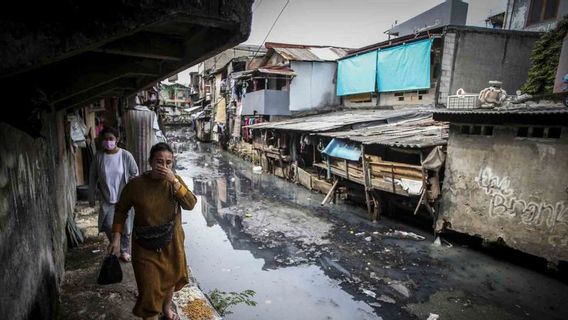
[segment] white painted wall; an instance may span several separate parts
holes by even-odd
[[[309,62],[291,61],[291,67],[297,74],[292,80],[290,86],[290,111],[296,111],[336,105],[340,105],[340,98],[335,95],[336,87],[335,80],[337,64],[334,62]]]

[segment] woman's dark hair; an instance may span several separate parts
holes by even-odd
[[[149,159],[152,160],[156,153],[163,151],[167,151],[171,153],[172,155],[174,154],[173,150],[168,144],[163,142],[160,142],[151,147],[150,154],[150,155]]]
[[[113,135],[118,139],[119,135],[119,133],[117,129],[112,127],[105,127],[100,131],[99,135],[100,137],[104,137],[105,134],[109,133]]]

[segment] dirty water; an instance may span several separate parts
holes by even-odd
[[[550,277],[488,256],[463,246],[434,245],[433,235],[384,218],[376,225],[363,218],[365,211],[357,206],[342,204],[320,207],[323,196],[271,175],[253,174],[251,164],[213,146],[185,138],[191,134],[177,131],[169,135],[177,154],[177,171],[198,195],[198,202],[194,210],[183,213],[188,258],[193,274],[205,293],[215,290],[240,292],[249,289],[255,290],[257,306],[236,305],[224,319],[425,319],[429,318],[452,319],[568,319],[568,285]]]

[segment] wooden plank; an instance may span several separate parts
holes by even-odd
[[[369,194],[370,187],[369,184],[370,183],[368,174],[364,174],[364,180],[363,178],[364,184],[364,190],[366,202],[367,210],[368,210],[368,214],[371,215],[371,206]],[[363,157],[362,160],[363,172],[368,173],[368,166],[365,157]],[[362,152],[364,155],[364,145],[362,145]]]
[[[414,211],[414,215],[416,215],[420,206],[421,206],[424,196],[426,193],[426,189],[423,190],[417,205]]]
[[[332,187],[329,191],[324,199],[321,204],[321,206],[325,205],[331,198],[332,194],[334,194],[337,187],[339,183],[339,179],[337,179],[334,183]]]
[[[323,193],[328,193],[332,186],[332,184],[323,179],[319,179],[314,177],[312,179],[312,184],[314,189],[319,191]]]
[[[381,162],[382,160],[382,158],[381,157],[376,155],[364,154],[364,157],[367,158],[367,162],[369,163],[376,162]]]
[[[376,175],[382,175],[389,174],[393,173],[397,175],[404,176],[413,177],[419,180],[423,180],[423,173],[418,171],[409,170],[391,167],[392,168],[386,169],[375,170],[377,169],[372,167],[371,172]]]
[[[307,188],[311,190],[313,189],[312,184],[312,175],[304,170],[298,167],[297,169],[298,175],[298,180],[300,184]]]
[[[372,179],[372,184],[373,188],[379,190],[393,193],[392,183],[390,182],[385,181],[381,179]],[[400,185],[395,185],[395,191],[394,193],[397,194],[405,196],[410,196],[410,194],[399,186]]]
[[[369,162],[369,165],[373,167],[388,168],[393,167],[393,166],[397,168],[413,170],[419,171],[423,170],[421,166],[413,165],[403,163],[393,162]]]

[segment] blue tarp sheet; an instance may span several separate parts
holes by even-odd
[[[379,92],[403,91],[421,89],[430,89],[430,52],[432,43],[432,39],[427,39],[385,49],[379,50],[377,58],[377,83]]]
[[[358,161],[361,156],[361,150],[359,146],[355,145],[351,145],[341,140],[333,139],[325,148],[322,153],[323,153],[331,157],[341,158],[353,161]]]
[[[337,95],[339,96],[363,93],[374,92],[376,87],[377,50],[371,52],[338,61],[337,88]]]

